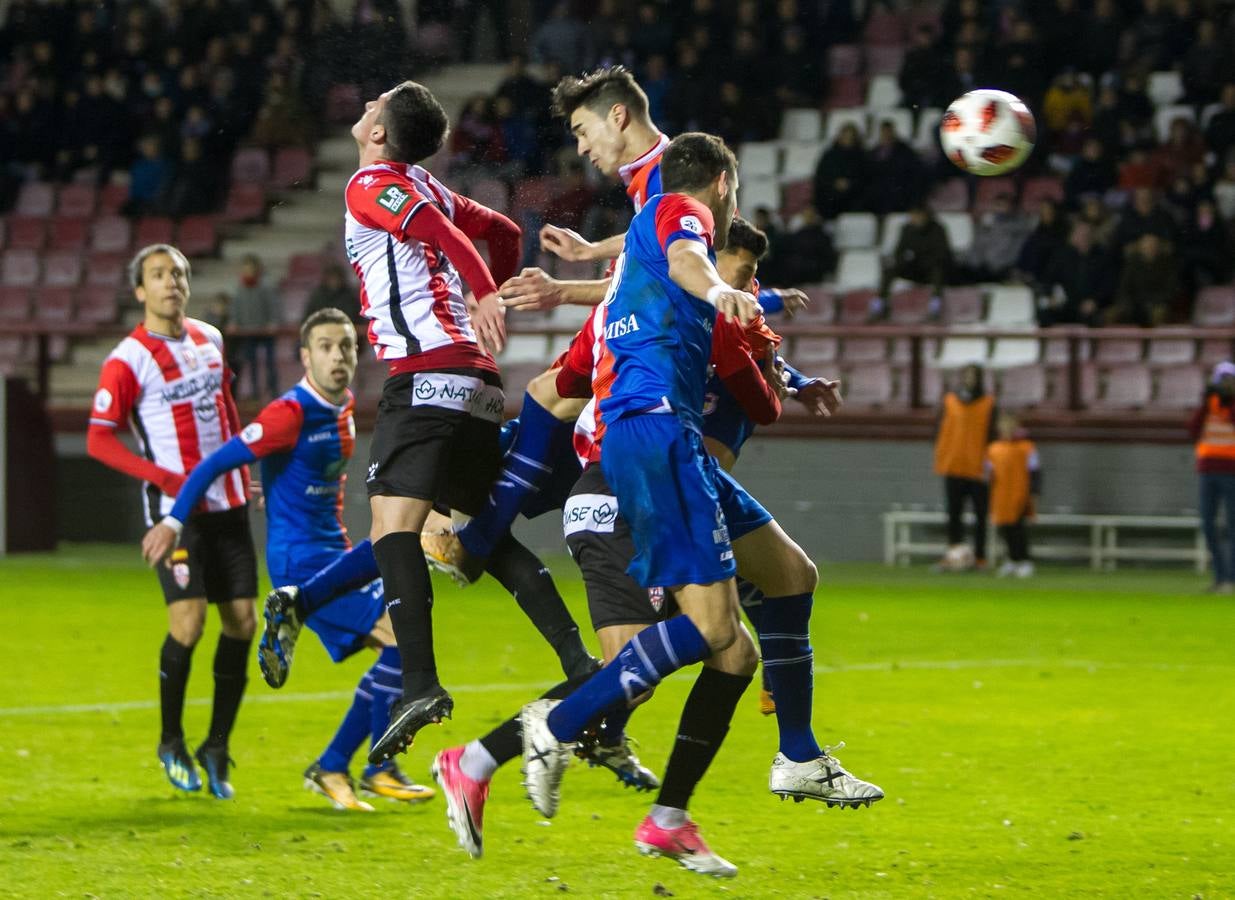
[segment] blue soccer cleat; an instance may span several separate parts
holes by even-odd
[[[209,792],[218,799],[228,800],[234,798],[234,790],[229,781],[229,766],[235,762],[230,759],[227,746],[207,744],[202,745],[197,751],[196,758],[206,772]]]
[[[164,769],[169,781],[175,788],[187,792],[195,792],[201,789],[202,783],[182,738],[160,744],[158,748],[158,758]]]
[[[270,687],[278,689],[284,685],[288,677],[296,643],[304,622],[297,606],[300,590],[295,585],[276,588],[267,595],[263,609],[264,629],[258,644],[259,666],[265,680]]]

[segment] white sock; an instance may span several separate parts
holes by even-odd
[[[690,820],[685,810],[656,804],[652,804],[650,815],[659,828],[669,829],[680,828]]]
[[[498,763],[492,755],[479,740],[473,740],[467,744],[460,758],[459,765],[462,772],[468,777],[476,781],[485,781],[491,779],[498,767]]]

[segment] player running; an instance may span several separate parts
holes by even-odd
[[[143,482],[144,515],[148,526],[169,512],[188,472],[236,434],[240,422],[230,388],[232,375],[226,364],[221,334],[213,326],[185,315],[190,296],[190,262],[176,247],[157,243],[140,249],[129,264],[129,280],[145,318],[110,354],[103,365],[93,402],[87,441],[88,454],[104,464]],[[248,519],[248,477],[243,468],[211,480],[185,516],[180,548],[156,571],[167,605],[169,628],[159,656],[161,730],[158,757],[171,784],[184,792],[202,789],[194,758],[206,771],[209,791],[220,800],[235,796],[229,780],[229,740],[244,692],[249,649],[255,629],[256,561]],[[213,663],[215,689],[209,733],[192,757],[188,754],[181,720],[193,649],[202,636],[208,603],[217,606],[222,628]],[[129,451],[115,432],[127,424],[137,440],[141,455]]]
[[[260,460],[267,518],[267,564],[272,581],[277,584],[307,577],[348,550],[351,544],[341,518],[346,467],[355,444],[354,399],[349,387],[358,361],[355,329],[344,312],[329,307],[312,314],[300,328],[300,356],[305,373],[299,384],[265,407],[245,429],[199,463],[192,471],[169,514],[148,531],[141,546],[147,562],[157,566],[174,548],[191,511],[214,480]],[[384,603],[380,580],[357,587],[304,622],[317,633],[333,662],[340,662],[367,646],[378,652],[378,659],[357,685],[352,705],[327,749],[305,772],[306,785],[341,809],[372,811],[373,807],[357,798],[348,768],[350,760],[367,736],[376,742],[388,727],[391,707],[401,696],[401,663]],[[435,791],[412,782],[393,762],[367,766],[360,782],[362,789],[374,795],[412,802],[430,799]],[[259,647],[263,671],[270,669],[269,647]]]

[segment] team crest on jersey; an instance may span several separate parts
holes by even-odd
[[[241,432],[240,436],[243,442],[247,444],[253,444],[262,439],[264,431],[263,426],[258,422],[253,422],[244,428]]]
[[[215,420],[218,416],[218,409],[216,404],[212,395],[204,395],[197,400],[194,404],[194,411],[197,418],[203,422],[209,422]]]
[[[94,396],[93,405],[94,410],[98,413],[103,413],[110,409],[113,401],[113,397],[110,391],[105,388],[100,388]]]
[[[693,233],[701,235],[705,232],[700,220],[696,216],[690,215],[681,217],[679,223],[682,229],[690,231]]]
[[[372,186],[377,180],[377,176],[370,174],[362,176],[359,180],[359,183],[366,189]]]
[[[651,605],[655,612],[659,613],[663,610],[664,604],[664,591],[663,587],[653,587],[648,589],[648,598]]]
[[[195,349],[189,345],[182,346],[182,355],[185,365],[190,369],[196,369],[200,363]]]
[[[377,204],[393,213],[399,213],[406,204],[410,198],[409,194],[398,187],[394,185],[390,185],[378,195]]]

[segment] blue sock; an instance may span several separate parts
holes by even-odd
[[[300,586],[300,605],[306,616],[321,608],[340,595],[364,586],[380,576],[370,540],[366,538]]]
[[[360,682],[354,694],[353,702],[329,745],[318,761],[323,770],[333,772],[347,772],[351,758],[369,734],[372,702],[371,679],[368,672]]]
[[[681,668],[703,660],[711,655],[711,649],[692,621],[686,615],[679,615],[668,621],[650,626],[633,637],[613,660],[554,708],[549,717],[549,728],[559,741],[573,741],[597,715],[623,700],[627,703],[658,684],[666,677]]]
[[[813,698],[813,652],[810,644],[809,627],[812,603],[810,593],[776,598],[764,598],[759,637],[764,669],[774,697],[780,737],[780,751],[793,762],[804,762],[818,757],[821,752],[811,727]]]
[[[402,675],[401,658],[396,647],[387,647],[382,650],[377,662],[369,671],[369,676],[372,680],[373,698],[370,723],[371,740],[374,742],[384,734],[389,724],[391,708],[402,697]],[[379,765],[367,765],[363,774],[367,777],[393,766],[393,761],[389,760]]]
[[[499,541],[510,528],[527,498],[538,491],[550,473],[559,454],[569,451],[574,422],[561,422],[529,395],[525,393],[517,431],[512,445],[503,458],[501,473],[493,486],[485,508],[458,532],[459,540],[468,553],[477,558],[488,558]]]

